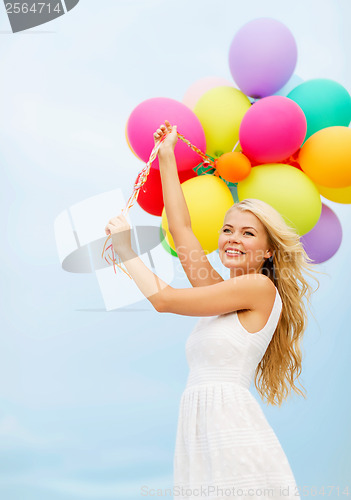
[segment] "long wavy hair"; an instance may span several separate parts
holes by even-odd
[[[320,283],[313,273],[322,273],[316,270],[312,260],[307,254],[293,225],[289,226],[277,210],[262,200],[248,198],[234,204],[227,212],[236,209],[253,213],[260,221],[265,228],[269,244],[273,254],[271,258],[265,260],[260,272],[268,276],[277,288],[282,300],[282,314],[272,338],[261,360],[256,369],[254,384],[263,401],[266,396],[267,404],[280,406],[293,390],[305,398],[305,394],[293,383],[300,376],[302,369],[302,362],[301,343],[308,321],[306,309],[303,299],[306,294],[309,310],[311,294],[318,290]],[[317,287],[314,291],[306,279],[305,275],[312,277],[317,283]],[[303,385],[299,382],[300,386],[304,389]]]

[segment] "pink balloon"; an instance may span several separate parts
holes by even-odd
[[[196,104],[202,95],[213,88],[221,86],[227,86],[234,87],[233,83],[223,78],[215,77],[205,77],[193,83],[188,89],[184,95],[182,102],[186,105],[191,109],[194,110]]]
[[[245,114],[240,126],[239,135],[239,140],[244,154],[256,162],[263,163],[280,162],[290,157],[303,144],[307,129],[307,125],[306,118],[301,108],[293,101],[287,97],[279,96],[272,96],[263,98],[252,105],[250,109]]]
[[[137,106],[130,115],[127,125],[127,134],[130,145],[133,150],[140,159],[146,163],[149,159],[154,143],[153,133],[167,120],[173,125],[177,125],[178,132],[205,153],[206,147],[205,135],[201,124],[195,113],[185,105],[175,100],[168,98],[159,97],[146,100]],[[175,149],[175,155],[177,162],[178,171],[187,170],[193,168],[201,162],[201,157],[191,149],[183,141],[178,140]],[[159,169],[158,158],[156,158],[152,164],[153,168]]]

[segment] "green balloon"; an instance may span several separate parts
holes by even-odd
[[[162,223],[161,222],[160,229],[160,237],[161,243],[165,250],[172,255],[172,256],[177,257],[177,254],[168,244],[165,237],[165,233],[162,227]]]
[[[349,126],[351,119],[351,98],[349,93],[341,84],[329,79],[313,79],[304,82],[293,89],[287,96],[301,107],[306,117],[307,123],[307,129],[305,141],[316,132],[322,129],[333,126]]]

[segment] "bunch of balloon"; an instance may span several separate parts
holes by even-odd
[[[178,126],[178,131],[209,158],[208,162],[199,162],[198,153],[179,140],[175,149],[179,178],[188,207],[194,232],[207,254],[217,249],[218,232],[226,212],[234,202],[247,198],[258,198],[272,205],[298,233],[310,258],[318,264],[334,256],[341,243],[342,230],[336,214],[322,202],[321,196],[337,203],[351,203],[351,131],[348,127],[351,120],[351,98],[347,90],[337,82],[326,79],[313,79],[305,81],[294,73],[297,61],[297,44],[289,28],[279,21],[269,18],[258,18],[242,26],[234,36],[229,49],[229,67],[233,80],[215,76],[203,78],[193,83],[185,93],[182,102],[167,98],[155,98],[142,102],[132,113],[126,126],[126,138],[132,152],[145,163],[153,147],[153,132],[166,119]],[[172,255],[177,255],[169,229],[164,206],[157,157],[138,198],[139,205],[150,214],[162,217],[160,233],[165,235],[163,246]],[[323,237],[328,230],[328,238]]]

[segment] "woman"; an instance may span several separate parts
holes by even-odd
[[[306,292],[309,301],[312,290],[305,278],[305,272],[318,281],[311,273],[313,268],[296,232],[287,225],[279,213],[264,201],[248,199],[235,204],[226,213],[218,242],[219,256],[224,266],[230,269],[230,279],[224,280],[210,264],[203,249],[192,231],[190,217],[179,181],[174,151],[177,140],[177,128],[166,121],[154,134],[156,143],[167,134],[158,152],[165,208],[169,227],[179,259],[193,288],[177,289],[169,286],[147,268],[131,249],[129,225],[123,215],[110,220],[105,230],[108,235],[111,231],[114,248],[139,288],[158,311],[201,317],[186,342],[186,354],[190,370],[186,387],[181,397],[174,461],[174,498],[210,498],[218,500],[232,498],[299,498],[299,493],[291,468],[278,439],[249,388],[255,376],[255,386],[262,398],[266,397],[269,404],[280,406],[292,390],[305,396],[293,383],[301,372],[301,357],[300,343],[306,326],[307,316],[302,300]]]

